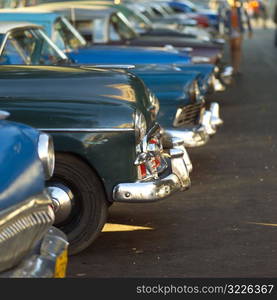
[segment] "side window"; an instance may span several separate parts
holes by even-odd
[[[48,41],[44,37],[42,32],[38,29],[33,29],[28,32],[32,34],[34,46],[32,48],[32,52],[28,52],[31,58],[32,64],[36,64],[49,65],[60,63],[59,62],[61,58],[60,56]]]
[[[107,38],[107,34],[105,31],[106,26],[105,25],[105,20],[104,18],[100,18],[98,19],[94,19],[92,27],[93,27],[93,42],[97,43],[106,42]]]
[[[57,47],[63,50],[65,50],[67,47],[64,40],[62,35],[61,35],[60,31],[55,28],[52,38],[53,42],[57,45]]]
[[[1,55],[1,64],[4,64],[4,60],[8,64],[32,64],[36,65],[40,64],[45,65],[57,64],[61,58],[59,54],[55,50],[48,42],[43,35],[40,29],[30,29],[26,30],[21,30],[14,33],[10,37],[5,47],[3,55]]]
[[[90,21],[86,21],[87,20],[83,21],[75,21],[75,24],[74,24],[78,30],[80,34],[84,37],[87,42],[92,42],[93,40],[93,22],[89,20]]]
[[[117,32],[116,27],[117,24],[115,23],[110,23],[109,28],[109,40],[112,41],[119,41],[121,40],[120,36]]]
[[[111,16],[109,28],[109,36],[111,41],[128,40],[136,37],[136,33],[135,32],[129,24],[128,26],[129,21],[125,18],[125,16],[120,13],[118,13]]]
[[[3,51],[0,58],[0,63],[1,65],[8,64],[6,65],[13,64],[21,64],[19,65],[25,64],[23,65],[28,64],[28,60],[20,46],[17,41],[12,37],[10,37],[8,38]]]
[[[31,32],[27,30],[21,30],[23,31],[19,31],[13,34],[12,38],[15,44],[19,47],[26,58],[26,59],[29,65],[30,64],[32,63],[32,53],[34,52],[35,46],[35,38]]]

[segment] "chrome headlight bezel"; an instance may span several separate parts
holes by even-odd
[[[41,133],[39,136],[38,143],[38,154],[40,161],[41,159],[43,169],[46,179],[47,180],[51,178],[53,176],[55,164],[55,156],[53,138],[49,135],[45,133]]]
[[[190,85],[188,93],[189,93],[189,97],[192,103],[198,102],[201,98],[201,93],[199,85],[200,84],[196,81],[198,80],[194,80],[192,84]]]
[[[143,139],[146,135],[147,129],[147,124],[146,120],[144,116],[140,111],[136,110],[134,116],[134,120],[135,138],[137,146],[139,144],[140,144]]]

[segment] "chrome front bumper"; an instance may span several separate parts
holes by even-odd
[[[189,175],[189,171],[186,165],[184,158],[184,152],[179,149],[170,149],[168,155],[171,160],[171,173],[167,177],[163,178],[156,179],[152,179],[148,181],[140,181],[132,183],[124,183],[117,185],[114,189],[113,193],[113,197],[114,201],[119,202],[139,203],[144,202],[153,202],[164,199],[169,196],[175,192],[185,190],[189,188],[191,184]]]
[[[61,278],[65,277],[65,274],[67,266],[67,255],[68,243],[65,234],[58,229],[54,227],[50,227],[50,228],[39,245],[37,245],[30,255],[29,255],[16,267],[6,272],[0,274],[0,278]]]
[[[210,104],[210,109],[205,111],[201,121],[200,120],[200,125],[190,130],[186,129],[181,130],[181,129],[166,130],[165,133],[167,137],[172,138],[176,137],[183,140],[185,147],[197,147],[201,146],[205,144],[209,141],[210,136],[214,135],[217,131],[218,127],[223,124],[223,120],[220,117],[220,108],[218,103],[214,102]]]

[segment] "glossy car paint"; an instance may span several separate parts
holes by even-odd
[[[197,12],[202,15],[208,18],[209,22],[210,25],[216,27],[214,28],[218,28],[219,20],[218,14],[217,13],[207,9],[202,9],[197,7],[199,6],[196,6]],[[186,3],[181,1],[164,1],[169,4],[171,8],[178,10],[178,12],[188,13],[193,12],[193,11],[190,6]]]
[[[59,230],[53,227],[54,217],[54,213],[50,207],[52,203],[51,199],[45,189],[45,175],[42,164],[38,153],[40,132],[28,126],[15,122],[0,120],[0,137],[1,141],[0,154],[0,162],[1,170],[0,175],[0,226],[0,278],[33,278],[56,277],[57,263],[58,258],[63,252],[63,257],[67,257],[67,250],[68,244],[66,236]],[[64,277],[66,270],[66,261],[61,270],[60,276]]]
[[[155,71],[155,70],[146,72],[139,69],[133,72],[137,75],[143,79],[147,86],[151,87],[151,91],[157,96],[161,104],[161,108],[158,117],[158,122],[166,129],[173,129],[173,122],[178,108],[184,106],[188,105],[193,104],[193,102],[189,95],[188,91],[194,80],[198,81],[200,74],[197,72],[177,72],[163,71],[165,72]],[[166,85],[162,83],[166,81]]]
[[[115,46],[126,45],[130,46],[147,47],[163,47],[166,45],[172,45],[179,48],[179,51],[187,47],[191,47],[194,49],[190,54],[193,56],[205,56],[210,58],[210,63],[217,63],[218,55],[223,53],[223,47],[220,45],[205,41],[194,38],[190,38],[178,37],[170,35],[161,37],[162,36],[148,35],[147,34],[142,36],[136,35],[138,36],[130,40],[109,41],[101,42],[100,41],[94,44],[107,44]],[[68,6],[66,2],[62,2],[57,5],[52,3],[32,8],[32,7],[25,9],[25,12],[35,10],[43,10],[61,13],[65,15],[69,18],[72,16],[71,9],[68,9],[69,5],[74,9],[74,18],[77,19],[79,14],[86,14],[86,18],[89,14],[90,16],[90,11],[93,12],[90,19],[94,18],[95,12],[100,7],[97,5],[91,5],[81,6],[77,4],[68,4]],[[105,18],[110,19],[111,17],[116,11],[115,9],[109,9],[109,6],[106,6],[107,10]],[[7,20],[7,11],[5,11],[4,18],[3,20]],[[13,17],[17,18],[13,20],[21,20],[16,16]],[[65,8],[65,11],[61,12],[61,8]],[[51,37],[50,33],[51,32],[47,31],[48,35]],[[20,9],[16,12],[20,14]],[[29,19],[27,20],[34,22],[33,20]],[[42,13],[41,17],[45,18]],[[76,9],[78,9],[78,14],[76,10]],[[21,19],[23,21],[27,19]]]
[[[2,66],[0,74],[0,104],[2,108],[11,111],[11,120],[21,121],[40,129],[45,129],[53,135],[56,152],[69,152],[79,157],[88,163],[95,170],[102,181],[107,193],[108,199],[112,200],[112,190],[114,186],[122,182],[132,182],[138,180],[134,163],[136,157],[135,148],[134,122],[133,118],[136,108],[143,112],[148,124],[148,129],[152,126],[153,120],[146,108],[151,106],[144,84],[137,77],[124,71],[87,68],[55,67],[36,67]],[[69,132],[56,132],[57,128],[69,129]],[[70,129],[79,129],[81,132],[70,132]],[[82,131],[83,128],[91,129],[91,132]],[[107,132],[97,131],[106,128]],[[110,127],[116,131],[109,131]]]
[[[19,204],[22,200],[40,194],[44,188],[44,183],[45,179],[41,164],[37,152],[38,132],[35,130],[25,125],[12,122],[0,121],[0,137],[1,141],[0,162],[1,167],[0,194],[0,211]]]
[[[153,47],[142,49],[144,48],[138,47],[114,46],[112,47],[103,45],[103,46],[94,45],[92,46],[80,47],[72,51],[66,50],[66,54],[77,63],[84,64],[93,62],[104,63],[116,63],[139,64],[143,63],[162,64],[186,64],[191,62],[191,57],[186,52],[180,53],[173,51],[169,51],[162,47]],[[54,23],[60,18],[60,14],[56,13],[32,11],[30,7],[30,10],[0,10],[0,17],[1,21],[31,22],[31,23],[42,26],[49,37],[54,41]]]

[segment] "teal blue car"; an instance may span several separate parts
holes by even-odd
[[[154,94],[158,94],[160,109],[160,114],[159,121],[166,130],[175,130],[179,137],[183,139],[187,147],[193,147],[203,145],[208,141],[210,136],[215,134],[218,126],[223,123],[219,115],[219,105],[214,103],[208,108],[205,103],[203,86],[207,91],[213,84],[214,76],[212,72],[214,67],[207,65],[201,66],[205,73],[198,72],[199,67],[194,65],[189,65],[185,66],[181,65],[177,67],[171,64],[138,64],[130,71],[144,79],[148,87]],[[5,21],[1,27],[7,29],[2,34],[2,39],[7,44],[2,46],[2,55],[3,64],[7,64],[7,59],[3,59],[6,55],[9,44],[13,40],[20,44],[23,49],[22,53],[27,53],[28,58],[21,62],[23,64],[72,64],[72,62],[66,55],[66,51],[62,51],[42,33],[41,27],[32,28],[31,31],[20,29],[21,23],[17,22],[18,25],[8,30]],[[31,41],[40,44],[42,38],[47,40],[47,45],[52,45],[51,54],[41,55],[38,53],[28,53],[28,49],[39,49],[39,47],[28,47]],[[83,64],[105,68],[119,68],[123,66],[94,63],[95,55],[90,55],[92,61]],[[19,13],[20,18],[31,18],[29,14]],[[171,101],[172,105],[169,111],[163,103],[168,103]],[[52,18],[57,17],[56,14],[50,13],[45,15]],[[94,49],[92,53],[101,52],[100,50]],[[150,73],[154,80],[149,80]],[[12,54],[16,53],[16,49],[14,49]],[[10,13],[10,18],[12,18],[13,13]],[[150,55],[160,56],[155,53]],[[31,20],[35,23],[35,18]],[[88,51],[85,47],[83,51]],[[13,64],[18,64],[18,62],[13,62]],[[204,82],[209,82],[205,86]],[[5,38],[9,35],[10,39]],[[31,15],[36,15],[36,13],[32,13]],[[167,115],[170,110],[170,116]],[[190,116],[193,111],[193,117]],[[74,53],[73,49],[70,53]],[[78,65],[82,65],[79,61]],[[39,13],[38,18],[41,17]],[[78,36],[75,36],[76,40]]]

